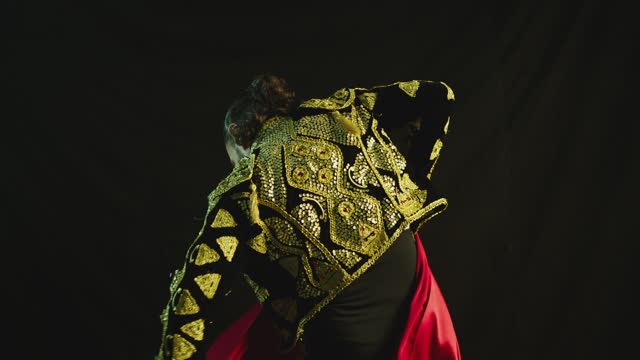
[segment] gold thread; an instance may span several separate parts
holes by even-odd
[[[353,173],[354,167],[349,164],[347,166],[347,175],[352,184],[359,188],[364,189],[368,189],[368,187],[369,186],[358,183],[354,178],[353,180]]]
[[[319,201],[313,198],[307,196],[301,195],[300,196],[301,200],[305,201],[309,201],[313,202],[320,208],[321,212],[319,219],[322,220],[327,221],[327,217],[326,217],[324,208],[323,207],[319,202]]]

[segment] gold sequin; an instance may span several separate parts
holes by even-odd
[[[294,145],[293,149],[294,149],[293,153],[296,155],[301,156],[306,156],[310,155],[310,149],[308,145],[300,143],[301,144],[298,144]]]
[[[301,194],[299,195],[301,200],[306,201],[310,201],[314,203],[320,210],[320,214],[318,217],[320,220],[327,221],[327,218],[324,207],[322,204],[324,201],[323,197],[317,195],[306,193],[305,194]]]
[[[326,294],[326,292],[311,285],[305,276],[298,276],[296,283],[296,289],[298,296],[304,299],[316,298]]]
[[[223,209],[219,209],[219,210],[211,226],[213,228],[233,227],[237,226],[237,224],[233,217],[227,210]]]
[[[309,258],[314,259],[326,260],[326,257],[324,253],[319,247],[312,243],[313,242],[307,241],[309,242],[305,242],[306,247],[309,254]]]
[[[354,177],[354,167],[347,164],[347,176],[350,181],[352,185],[354,185],[358,188],[363,189],[367,189],[367,185],[364,183],[358,182]]]
[[[285,220],[278,217],[271,217],[264,220],[264,222],[269,228],[271,232],[280,243],[290,246],[302,246],[302,242],[298,237],[292,225]]]
[[[311,115],[300,117],[295,123],[295,127],[298,134],[330,141],[345,145],[357,146],[359,137],[352,133],[345,130],[345,128],[328,113],[322,113],[324,114]]]
[[[329,98],[319,99],[309,99],[302,102],[298,107],[305,108],[316,108],[330,110],[335,110],[343,108],[350,105],[355,98],[355,93],[353,89],[345,89],[347,88],[336,91]]]
[[[381,134],[380,141],[385,142],[381,139],[384,138],[388,141],[385,143],[387,151],[391,153],[390,160],[393,162],[395,162],[396,168],[399,172],[403,171],[406,167],[406,161],[403,155],[399,151],[389,136],[384,129],[380,128],[379,130],[380,136]]]
[[[276,145],[262,146],[260,150],[256,167],[256,178],[259,185],[259,198],[268,200],[282,206],[286,206],[287,196],[286,185],[283,177],[281,171],[283,164],[281,144]]]
[[[206,274],[200,275],[194,278],[194,282],[198,285],[200,289],[203,293],[208,299],[212,299],[218,287],[219,283],[221,279],[221,275],[217,273],[210,273]]]
[[[197,351],[194,345],[180,335],[176,333],[173,337],[173,341],[172,360],[185,360],[190,358]]]
[[[354,252],[344,249],[337,249],[332,251],[332,254],[345,266],[350,269],[356,264],[362,260],[362,256],[361,256]]]
[[[338,211],[343,217],[347,218],[352,215],[355,209],[353,203],[346,201],[342,201],[338,206]]]
[[[376,168],[392,172],[395,170],[393,164],[394,162],[393,155],[386,150],[383,145],[379,142],[372,136],[368,136],[366,140],[367,152],[369,156],[372,161],[372,165]]]
[[[181,293],[178,303],[175,309],[175,313],[178,315],[189,315],[199,313],[200,309],[196,301],[188,290],[184,289]]]
[[[292,210],[292,214],[301,224],[305,228],[317,239],[319,239],[321,232],[321,226],[320,222],[321,218],[318,216],[317,212],[312,204],[307,203],[303,203],[298,205]],[[319,206],[321,206],[313,199],[308,199],[314,202]]]
[[[213,249],[204,243],[199,245],[198,253],[195,262],[196,265],[201,266],[210,263],[216,262],[220,259],[220,255]]]
[[[318,175],[317,175],[319,183],[327,184],[331,182],[332,180],[333,175],[333,171],[329,168],[323,168],[318,170]]]
[[[306,181],[309,177],[309,173],[307,169],[303,167],[298,167],[294,168],[291,174],[292,179],[296,182],[298,183],[302,183]]]
[[[356,157],[353,165],[348,167],[348,175],[349,179],[356,187],[363,188],[367,188],[369,185],[380,186],[378,181],[373,172],[371,168],[368,164],[363,154],[359,153]]]
[[[318,148],[316,153],[318,158],[322,160],[326,160],[331,158],[331,150],[328,146],[320,145]]]
[[[450,117],[448,117],[447,121],[444,127],[444,131],[443,129],[445,136],[448,132],[448,129],[450,121]]]
[[[184,334],[188,335],[192,338],[199,341],[203,340],[204,334],[204,319],[199,319],[194,321],[193,321],[180,327],[180,329]]]
[[[221,251],[222,251],[224,256],[227,260],[227,261],[231,262],[238,244],[238,239],[233,236],[220,236],[216,241],[220,247]]]
[[[387,229],[393,229],[396,225],[402,219],[402,215],[396,208],[389,200],[385,198],[381,202],[382,207],[382,211],[385,223]]]

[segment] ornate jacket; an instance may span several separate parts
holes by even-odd
[[[185,359],[204,358],[208,346],[233,319],[228,314],[238,301],[234,294],[249,289],[270,313],[278,330],[284,350],[292,348],[300,339],[306,324],[341,291],[370,267],[408,226],[415,231],[424,223],[447,208],[447,200],[432,189],[431,176],[449,127],[454,99],[453,90],[442,81],[415,80],[368,88],[341,88],[327,98],[304,100],[291,116],[271,118],[265,123],[252,147],[250,156],[241,160],[233,170],[208,196],[208,208],[202,228],[187,252],[184,266],[176,271],[170,285],[170,298],[161,316],[163,327],[162,342],[157,358]],[[384,129],[409,128],[411,145],[403,155]]]

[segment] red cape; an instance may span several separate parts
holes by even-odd
[[[412,300],[409,314],[403,336],[397,350],[397,360],[461,360],[458,342],[448,309],[435,279],[429,267],[425,252],[418,234],[416,232],[417,254],[416,276],[419,282]],[[278,360],[296,360],[304,358],[302,346],[298,345],[291,352],[284,354],[280,353],[277,348],[278,341],[267,318],[262,313],[263,304],[257,303],[224,331],[209,348],[206,356],[206,360],[243,360],[271,359]]]

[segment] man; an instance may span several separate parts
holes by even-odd
[[[323,99],[309,99],[298,104],[294,93],[283,79],[272,75],[259,75],[229,110],[225,119],[225,139],[229,157],[236,167],[209,196],[209,204],[202,230],[188,250],[184,266],[177,271],[170,285],[171,299],[162,314],[163,338],[158,358],[187,359],[293,358],[324,359],[329,357],[367,359],[460,359],[458,344],[446,306],[429,268],[417,232],[420,226],[447,208],[447,200],[434,192],[431,177],[449,127],[454,99],[452,90],[443,82],[413,80],[369,88],[344,88]],[[384,128],[409,128],[410,141],[403,155]],[[246,284],[253,290],[255,304],[239,305],[236,296]],[[231,309],[241,307],[242,313],[228,316]]]

